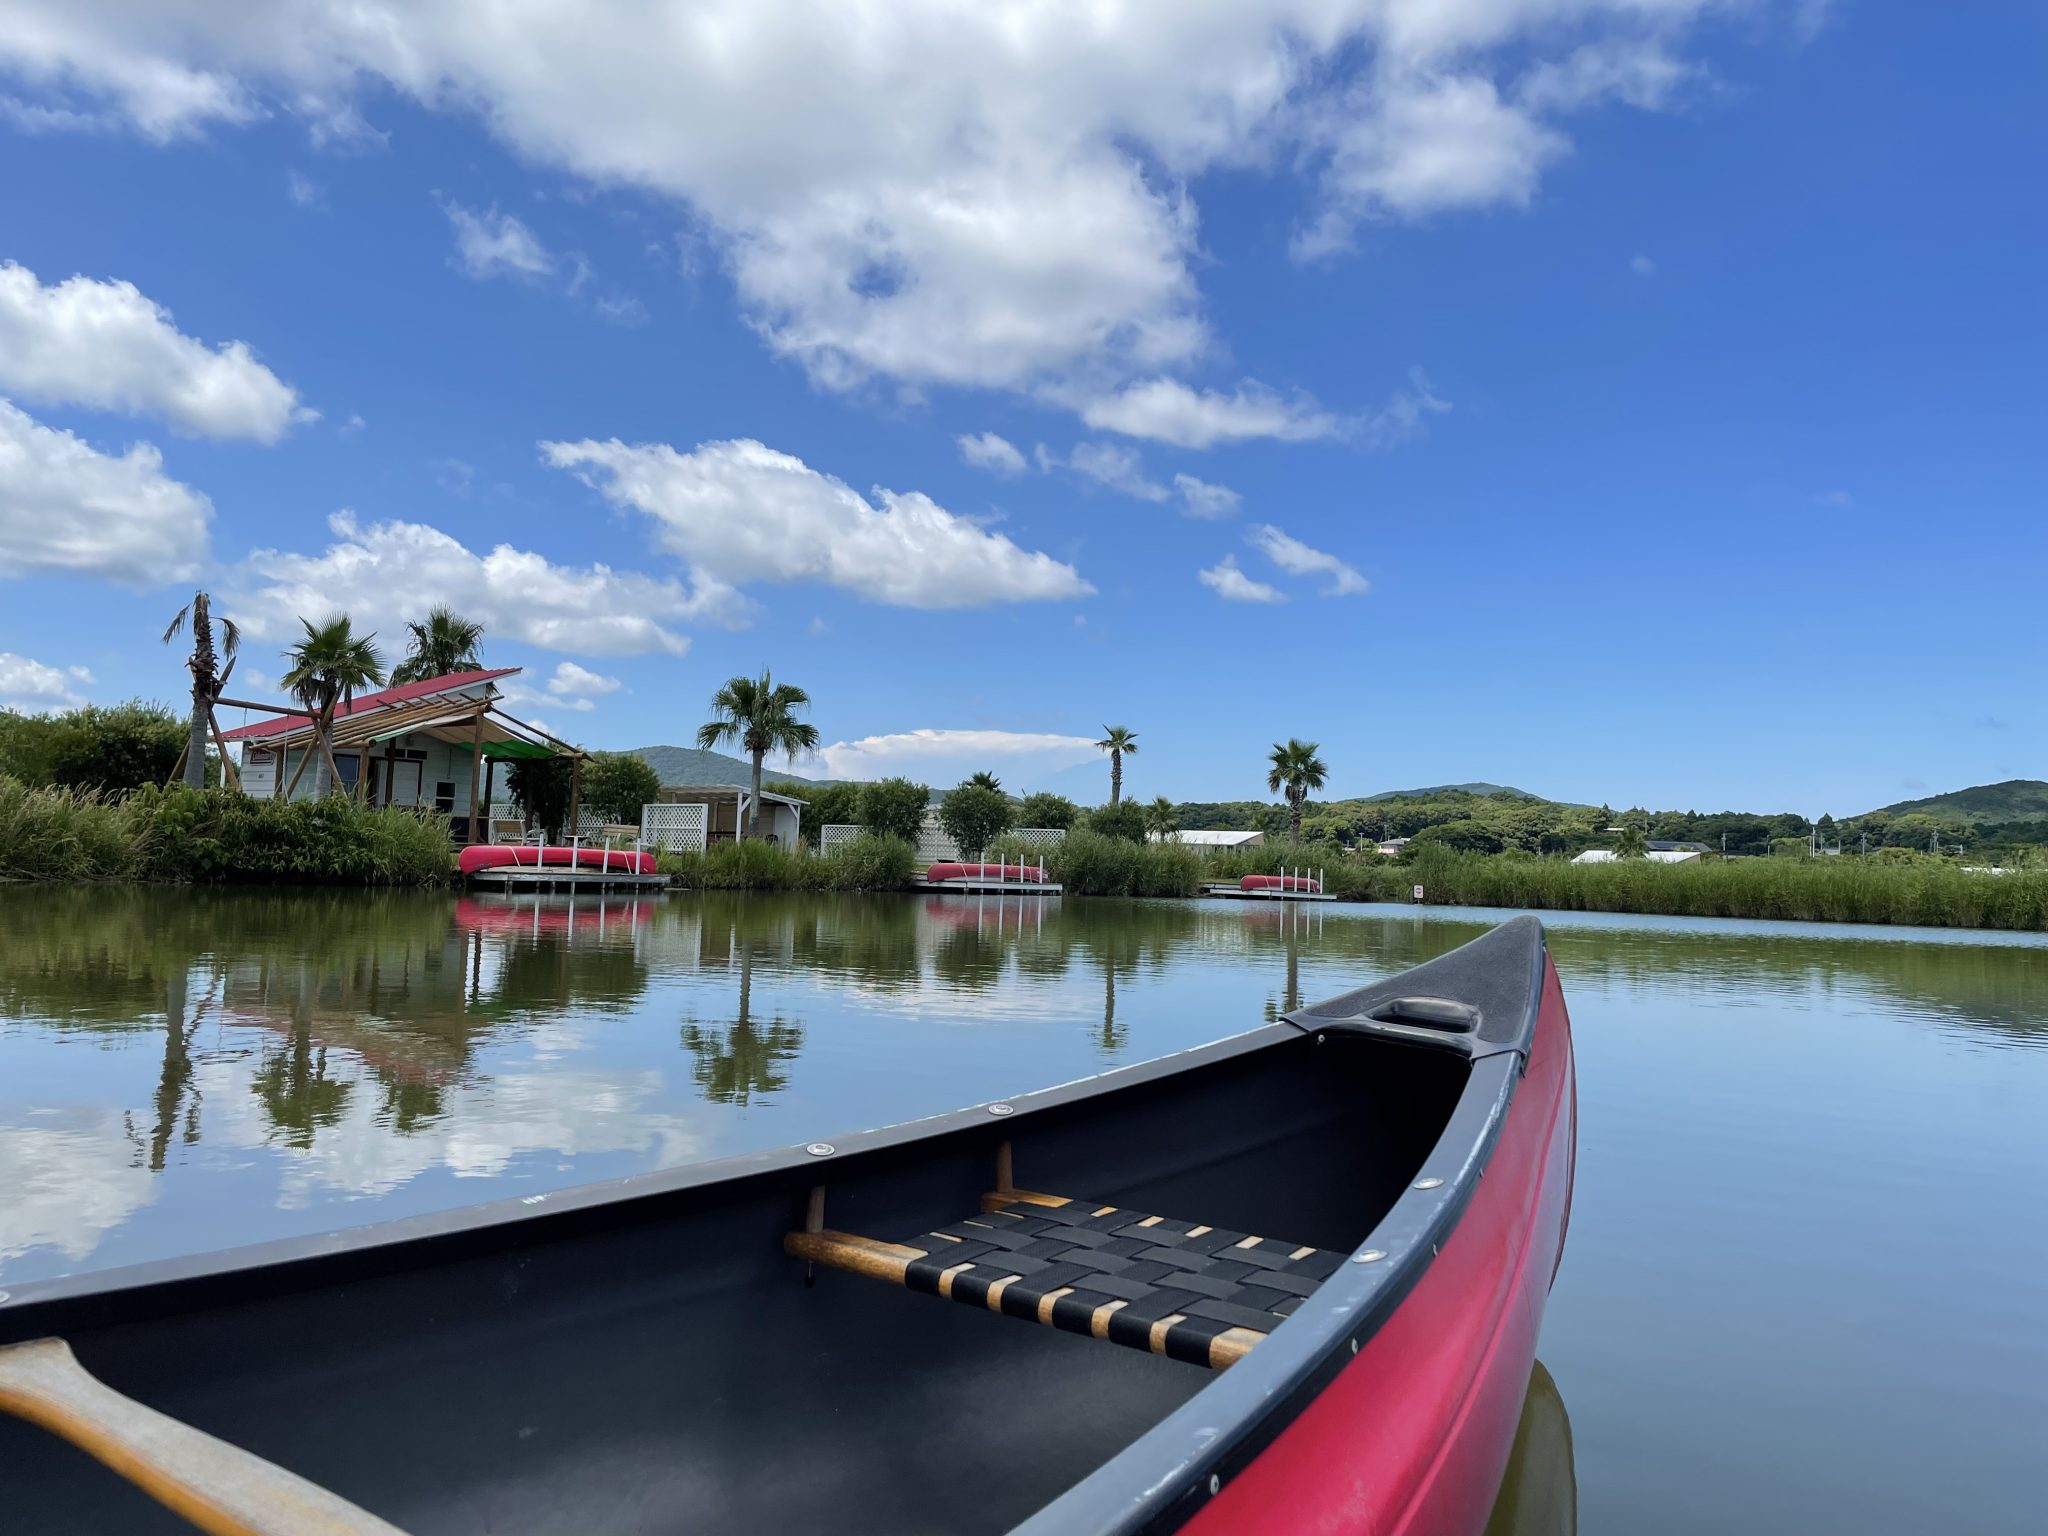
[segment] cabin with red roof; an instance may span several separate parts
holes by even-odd
[[[518,674],[518,667],[464,671],[360,694],[334,716],[332,769],[318,750],[310,716],[279,709],[277,715],[223,732],[223,740],[236,745],[242,792],[258,797],[314,798],[336,787],[363,795],[371,804],[428,807],[450,816],[457,840],[476,843],[489,836],[488,807],[505,796],[499,765],[518,759],[569,757],[574,764],[571,822],[580,785],[581,751],[532,724],[517,719],[501,709],[499,681]]]

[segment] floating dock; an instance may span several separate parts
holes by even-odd
[[[1061,894],[1063,888],[1059,883],[1005,881],[994,879],[963,878],[934,882],[920,878],[913,888],[926,894],[947,894],[1044,896]]]
[[[1326,892],[1313,892],[1272,888],[1244,889],[1233,883],[1213,883],[1202,886],[1202,894],[1209,897],[1257,901],[1332,902],[1338,898]]]
[[[666,888],[670,882],[665,875],[565,866],[498,866],[475,872],[466,877],[467,884],[474,888],[528,893],[545,892],[644,892]]]

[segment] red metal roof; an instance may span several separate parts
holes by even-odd
[[[401,685],[357,696],[348,707],[337,711],[336,721],[427,698],[437,694],[515,674],[522,669],[516,667],[467,671]],[[227,740],[257,740],[306,729],[311,721],[305,714],[292,714],[272,718],[226,731],[222,735]]]

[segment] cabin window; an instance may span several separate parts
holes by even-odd
[[[338,771],[340,784],[346,789],[352,792],[356,787],[359,779],[361,760],[357,754],[336,754],[335,765]]]
[[[435,797],[434,801],[436,812],[453,815],[455,807],[455,795],[456,787],[454,781],[437,781],[435,785]]]

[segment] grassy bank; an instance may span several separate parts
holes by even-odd
[[[691,889],[731,891],[885,891],[909,889],[918,871],[912,846],[897,838],[861,835],[825,856],[805,855],[760,841],[721,844],[704,851],[660,852],[657,869],[678,884]]]
[[[0,879],[417,886],[445,883],[451,877],[451,846],[444,817],[400,808],[371,808],[339,795],[315,802],[255,801],[232,791],[149,788],[116,798],[85,790],[34,788],[0,777]]]

